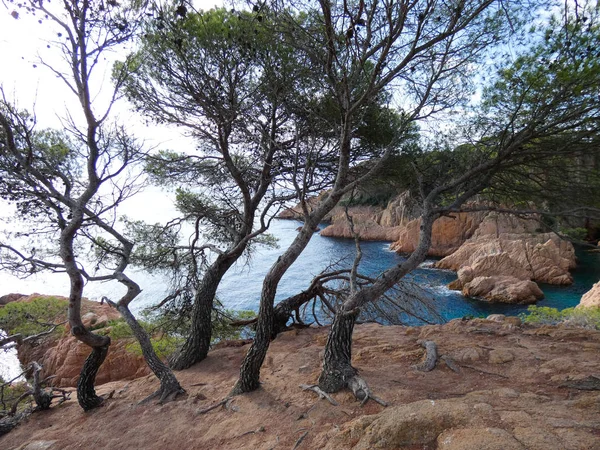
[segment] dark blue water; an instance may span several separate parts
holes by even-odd
[[[224,279],[218,293],[218,297],[226,307],[236,309],[257,310],[263,278],[271,265],[296,236],[300,222],[284,220],[274,220],[271,227],[271,233],[279,239],[279,249],[257,248],[249,263],[237,266]],[[425,318],[431,322],[439,322],[466,316],[486,316],[493,313],[513,315],[526,311],[527,306],[517,305],[491,304],[465,297],[460,292],[450,290],[445,286],[456,278],[456,273],[430,268],[435,260],[428,260],[406,278],[405,282],[416,283],[433,302],[437,314],[428,314]],[[307,248],[282,279],[277,292],[277,301],[284,299],[308,287],[313,277],[332,264],[340,263],[350,268],[355,254],[354,241],[348,239],[328,238],[315,234]],[[578,248],[579,267],[573,272],[575,283],[567,287],[540,285],[547,298],[536,303],[539,306],[549,306],[562,309],[577,305],[582,295],[600,279],[600,254],[587,252]],[[388,250],[389,242],[361,242],[363,256],[360,266],[360,271],[368,275],[376,275],[402,261],[403,257]],[[424,322],[413,318],[403,317],[407,323],[416,324]]]

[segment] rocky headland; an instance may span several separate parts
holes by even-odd
[[[271,345],[261,374],[262,388],[255,392],[234,398],[227,406],[204,412],[227,396],[237,377],[240,363],[248,347],[246,342],[227,342],[216,347],[204,361],[176,374],[188,394],[162,406],[137,403],[158,388],[158,381],[151,375],[128,381],[116,381],[98,386],[99,394],[113,394],[105,406],[89,413],[82,412],[74,398],[47,411],[36,413],[14,430],[0,438],[0,448],[9,450],[72,449],[91,446],[95,449],[131,449],[162,450],[166,448],[189,449],[374,449],[417,450],[600,450],[600,379],[600,331],[557,326],[521,324],[520,319],[496,315],[488,319],[454,320],[447,324],[421,327],[381,326],[374,324],[357,325],[354,334],[353,362],[376,395],[389,403],[388,408],[371,401],[362,407],[348,391],[333,394],[337,407],[298,386],[316,382],[320,369],[320,355],[327,337],[327,328],[309,328],[282,333]],[[421,340],[434,341],[443,357],[431,372],[422,372],[412,367],[424,357]],[[454,361],[454,371],[444,361]]]

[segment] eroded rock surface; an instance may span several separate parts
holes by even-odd
[[[328,330],[311,328],[282,333],[271,345],[261,373],[261,388],[253,393],[235,398],[228,408],[219,408],[198,416],[198,411],[214,405],[227,396],[239,374],[239,365],[249,346],[224,345],[210,352],[207,359],[189,369],[175,373],[189,395],[164,406],[135,404],[157,389],[159,381],[152,375],[131,381],[110,383],[97,387],[99,395],[115,392],[105,406],[91,413],[83,413],[74,399],[41,414],[33,414],[26,423],[0,438],[0,449],[14,450],[38,441],[54,442],[48,450],[79,448],[83,436],[95,449],[140,448],[147,450],[180,449],[292,449],[300,441],[296,449],[350,449],[365,448],[397,450],[452,449],[600,450],[600,392],[569,387],[600,371],[600,331],[563,327],[520,325],[519,319],[497,315],[489,319],[455,320],[447,324],[415,328],[369,324],[357,325],[354,332],[353,363],[378,397],[391,404],[387,409],[371,401],[362,406],[347,390],[332,395],[340,406],[334,406],[310,392],[302,391],[298,385],[315,383],[319,375],[322,352]],[[423,357],[424,351],[418,341],[426,339],[437,342],[439,354],[453,358],[459,371],[455,372],[441,362],[430,372],[421,372],[411,367]]]
[[[579,304],[578,307],[600,307],[600,281],[592,286],[592,289],[583,295]]]

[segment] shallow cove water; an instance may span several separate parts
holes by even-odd
[[[257,310],[263,278],[270,266],[295,237],[302,222],[290,220],[274,220],[270,232],[279,239],[279,249],[258,249],[248,264],[236,266],[224,279],[218,292],[219,299],[229,308]],[[456,274],[451,271],[439,270],[432,267],[434,259],[428,259],[419,268],[406,277],[407,281],[414,281],[433,297],[440,317],[430,316],[423,317],[430,322],[446,321],[455,318],[467,316],[485,316],[495,313],[515,315],[527,310],[527,306],[519,305],[492,304],[463,296],[459,291],[453,291],[447,288],[447,284],[456,279]],[[344,261],[347,268],[351,265],[355,254],[354,240],[324,237],[316,232],[309,245],[283,278],[278,288],[277,301],[284,299],[307,288],[312,278],[335,261]],[[573,271],[574,283],[570,286],[540,285],[546,297],[537,303],[538,306],[547,306],[562,309],[577,305],[582,295],[590,289],[600,278],[600,253],[589,252],[582,248],[577,248],[578,268]],[[404,257],[394,252],[389,251],[389,243],[380,241],[367,241],[361,243],[363,255],[359,270],[368,275],[376,275],[402,261]],[[407,323],[415,325],[424,323],[416,319],[407,317]]]

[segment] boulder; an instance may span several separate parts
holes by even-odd
[[[544,297],[544,294],[536,283],[530,280],[521,280],[517,278],[509,276],[490,276],[492,277],[479,276],[468,282],[463,285],[462,291],[465,296],[474,297],[479,297],[493,303],[526,304],[531,304]]]
[[[351,422],[333,439],[328,442],[327,449],[349,448],[343,444],[350,440],[354,441],[359,438],[353,448],[354,450],[379,449],[421,448],[435,442],[443,432],[450,429],[459,428],[472,424],[477,426],[498,419],[492,409],[486,404],[471,405],[464,403],[445,400],[423,400],[404,405],[388,408],[376,415],[362,417]]]
[[[26,297],[26,295],[17,293],[12,293],[2,296],[0,296],[0,306],[3,306],[7,304],[18,300],[24,297]]]
[[[578,306],[578,308],[582,307],[600,307],[600,282],[598,282],[586,293],[582,297]]]
[[[508,432],[499,428],[464,428],[449,430],[441,434],[437,440],[437,450],[471,450],[475,449],[480,450],[526,450],[524,446]]]

